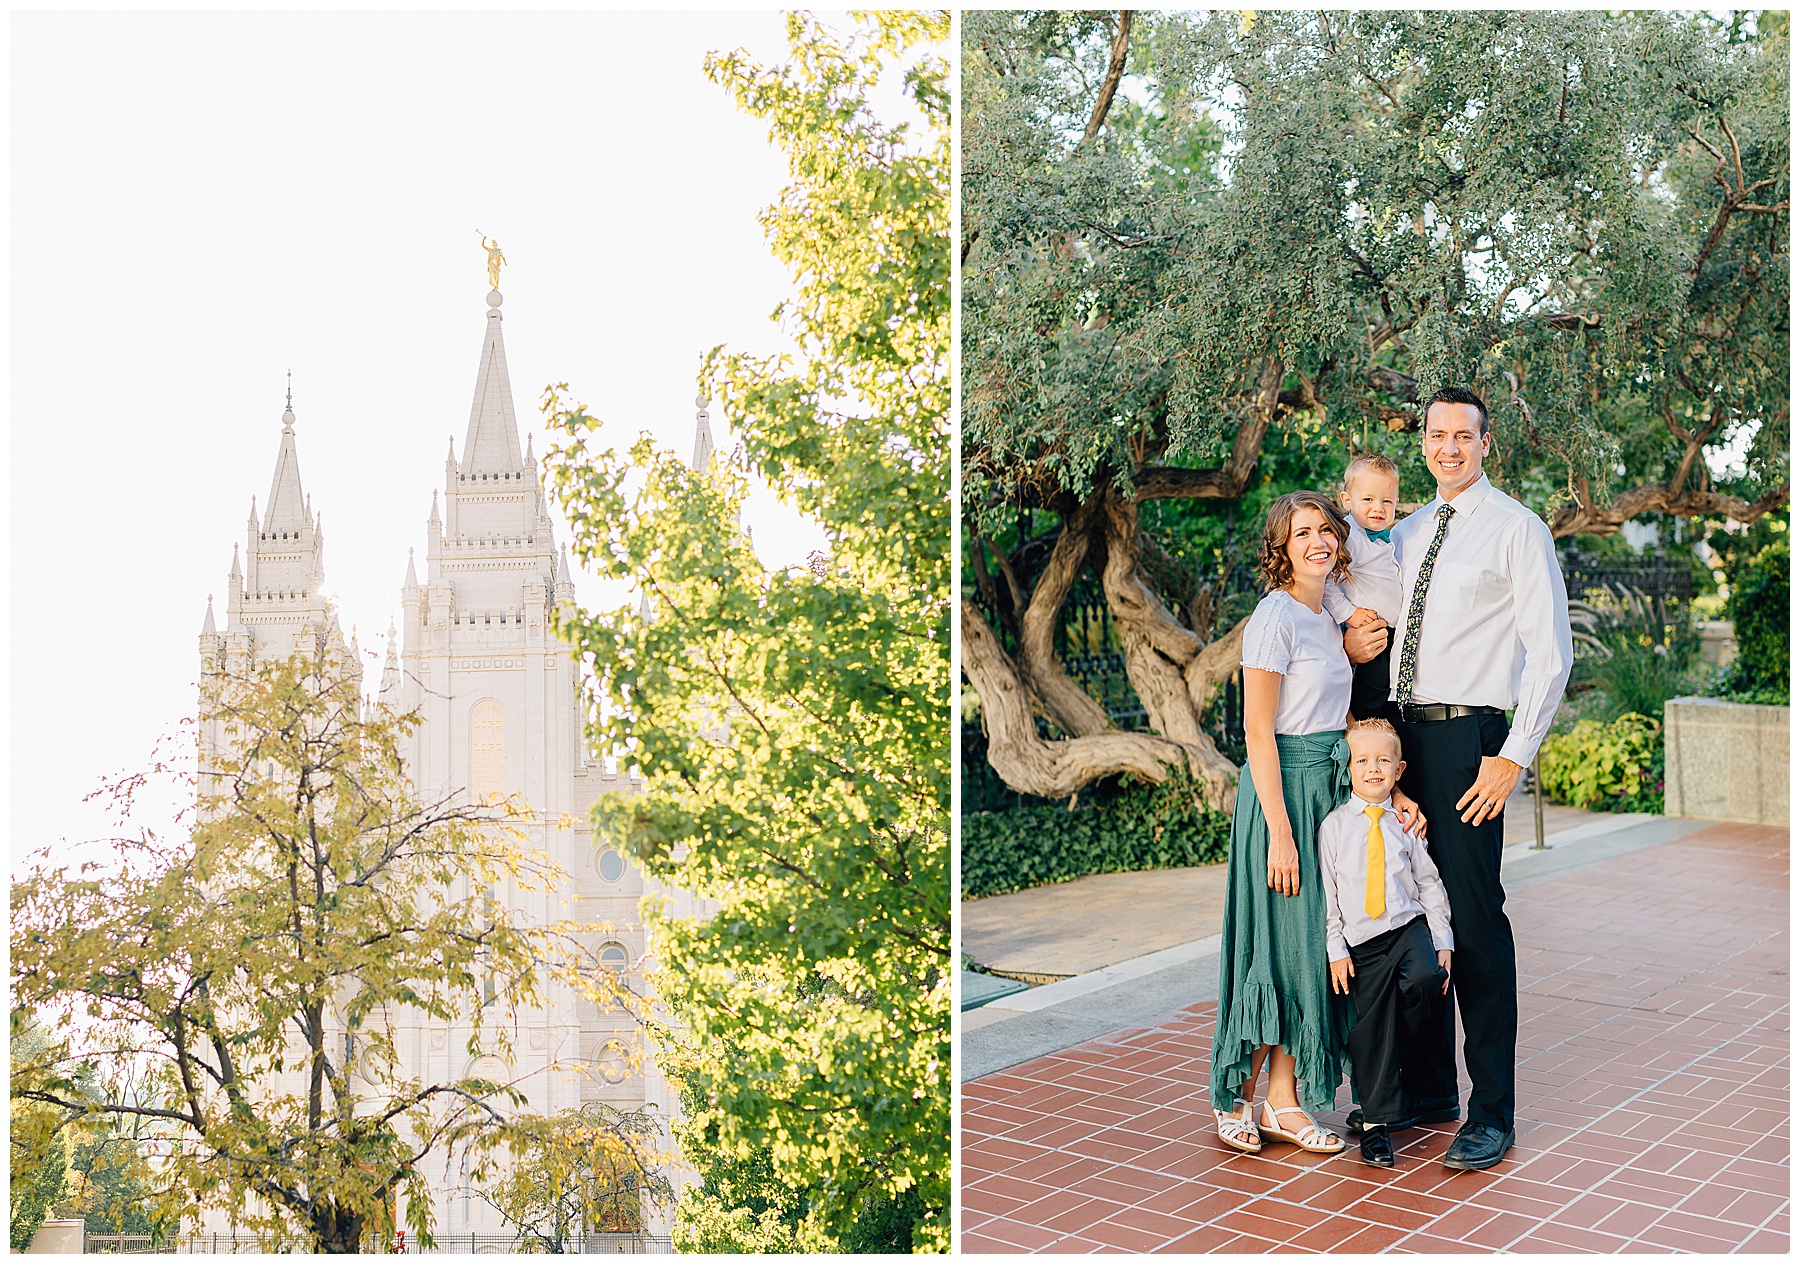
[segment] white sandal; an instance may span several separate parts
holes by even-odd
[[[1333,1154],[1341,1152],[1346,1146],[1341,1137],[1320,1125],[1304,1110],[1298,1106],[1276,1110],[1265,1103],[1265,1108],[1275,1121],[1261,1123],[1261,1132],[1268,1137],[1287,1142],[1311,1153]],[[1284,1130],[1279,1125],[1280,1115],[1299,1113],[1308,1121],[1297,1133]]]
[[[1229,1147],[1244,1153],[1258,1154],[1262,1147],[1261,1137],[1252,1109],[1247,1113],[1241,1113],[1237,1110],[1227,1112],[1214,1108],[1215,1121],[1219,1139]],[[1237,1108],[1252,1108],[1252,1103],[1241,1098],[1235,1098]]]

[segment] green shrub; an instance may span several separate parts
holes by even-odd
[[[1737,651],[1732,667],[1736,670],[1727,686],[1728,692],[1780,691],[1784,698],[1789,686],[1789,547],[1783,542],[1763,549],[1733,577],[1732,591],[1726,606],[1727,617],[1733,622]]]
[[[1111,799],[1070,809],[1047,805],[968,815],[962,819],[962,893],[965,899],[1000,894],[1100,873],[1127,872],[1215,863],[1227,858],[1230,836],[1230,816],[1206,808],[1199,800],[1195,781],[1183,774],[1158,786],[1132,785]]]
[[[1628,714],[1659,716],[1667,699],[1693,693],[1704,686],[1704,674],[1695,670],[1697,640],[1690,635],[1672,634],[1662,641],[1640,630],[1623,630],[1606,639],[1612,657],[1593,663],[1590,676],[1596,688],[1604,695],[1603,718],[1614,721]]]
[[[1546,794],[1557,801],[1585,809],[1661,812],[1663,808],[1662,762],[1663,748],[1660,722],[1633,712],[1608,723],[1580,720],[1568,732],[1547,737],[1540,750],[1540,774]]]

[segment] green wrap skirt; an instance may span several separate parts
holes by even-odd
[[[1325,905],[1318,862],[1317,833],[1325,816],[1348,797],[1348,748],[1341,730],[1302,735],[1276,735],[1284,800],[1299,854],[1300,892],[1290,898],[1267,887],[1268,825],[1247,766],[1239,777],[1228,864],[1228,885],[1221,938],[1218,1016],[1211,1062],[1210,1095],[1215,1109],[1231,1110],[1249,1072],[1253,1053],[1260,1046],[1283,1046],[1295,1060],[1301,1106],[1312,1113],[1330,1110],[1348,1068],[1347,1035],[1355,1017],[1348,998],[1333,995],[1330,988]]]

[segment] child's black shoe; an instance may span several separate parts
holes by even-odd
[[[1396,1164],[1387,1128],[1381,1125],[1366,1125],[1361,1135],[1361,1157],[1365,1163],[1375,1167],[1391,1168]]]

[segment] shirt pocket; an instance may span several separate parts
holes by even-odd
[[[1451,609],[1465,609],[1475,603],[1487,585],[1486,572],[1478,566],[1439,560],[1434,566],[1430,584],[1430,592],[1434,597],[1441,595],[1449,600]]]

